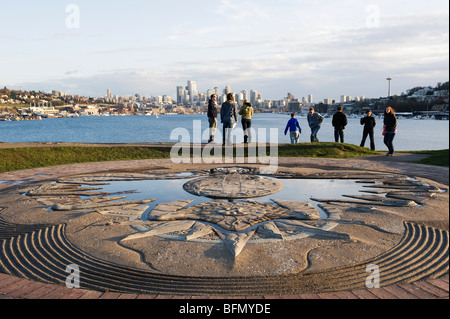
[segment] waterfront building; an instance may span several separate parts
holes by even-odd
[[[290,102],[294,100],[294,95],[293,95],[290,93],[288,93],[286,98],[288,102]]]
[[[246,90],[242,90],[241,92],[243,100],[248,100],[248,92]]]
[[[227,85],[224,90],[224,94],[226,95],[232,92],[231,90],[231,86],[229,85]]]
[[[176,96],[177,104],[181,104],[183,101],[183,92],[184,90],[182,86],[177,86],[176,91]]]
[[[301,105],[299,101],[297,100],[293,100],[288,103],[288,111],[291,112],[300,112],[301,110]]]
[[[193,102],[197,100],[198,100],[198,94],[197,85],[195,81],[188,81],[187,84],[187,88],[191,101]]]

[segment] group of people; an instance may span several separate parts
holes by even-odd
[[[245,100],[242,107],[237,112],[237,105],[234,100],[234,95],[230,92],[227,96],[227,101],[223,103],[220,112],[220,118],[223,125],[223,146],[230,142],[231,136],[231,132],[237,123],[238,119],[238,114],[241,115],[241,122],[244,132],[244,143],[250,143],[251,139],[251,119],[254,113],[253,107],[249,101]],[[217,97],[214,93],[210,98],[208,105],[208,110],[207,114],[208,118],[210,131],[208,143],[213,142],[217,126],[217,120],[218,114],[216,101]]]
[[[230,92],[227,96],[227,101],[223,103],[220,112],[221,123],[223,123],[223,146],[230,142],[231,131],[235,126],[238,120],[238,114],[241,115],[241,121],[244,132],[244,143],[250,143],[251,139],[251,120],[254,110],[249,102],[245,100],[239,112],[237,110],[237,105],[234,99],[234,95]],[[393,156],[394,152],[393,140],[397,132],[397,120],[394,109],[388,105],[384,112],[384,124],[383,129],[384,143],[388,149],[386,156]],[[370,149],[375,151],[374,133],[374,129],[376,125],[376,120],[372,115],[372,111],[368,110],[363,118],[361,118],[360,123],[363,127],[363,134],[360,146],[364,147],[367,137],[370,137]],[[340,105],[332,119],[332,125],[334,129],[335,143],[339,142],[344,143],[344,134],[348,121]],[[310,142],[319,142],[317,135],[325,118],[319,113],[315,112],[315,108],[311,107],[307,116],[307,121],[311,131]],[[208,106],[208,116],[210,132],[208,143],[212,142],[217,128],[217,118],[218,116],[216,100],[216,95],[212,94],[210,98]],[[291,113],[291,117],[286,126],[284,133],[286,135],[289,130],[291,143],[298,143],[300,135],[302,131],[299,121],[295,118],[295,113]]]

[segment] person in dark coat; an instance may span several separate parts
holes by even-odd
[[[370,139],[370,148],[371,150],[375,150],[374,134],[374,129],[376,125],[376,121],[374,117],[372,117],[372,111],[368,110],[365,117],[361,118],[360,123],[362,125],[364,125],[363,131],[363,135],[362,140],[360,146],[363,148],[368,135]]]
[[[397,132],[397,119],[395,114],[395,110],[392,107],[388,106],[385,111],[384,114],[384,127],[383,131],[384,137],[384,143],[388,148],[388,152],[385,156],[393,156],[394,152],[393,140]]]
[[[340,105],[337,109],[337,111],[333,116],[332,122],[332,126],[334,127],[335,142],[338,143],[340,139],[340,143],[344,143],[344,134],[345,128],[348,123],[348,121],[346,116],[343,112],[342,113],[343,109]]]
[[[216,95],[212,94],[208,103],[208,108],[207,115],[209,124],[210,136],[208,142],[209,143],[211,143],[214,139],[217,127],[217,118],[218,114],[216,104]]]
[[[221,111],[220,116],[221,114],[221,123],[223,123],[223,145],[232,144],[231,137],[231,132],[238,120],[238,115],[236,103],[234,100],[234,94],[228,92],[226,102],[222,104]]]

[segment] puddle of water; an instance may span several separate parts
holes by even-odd
[[[19,185],[25,183],[25,181],[20,181],[4,180],[0,180],[0,183],[9,184],[15,185]]]
[[[252,198],[254,200],[265,202],[271,202],[271,199],[280,199],[311,203],[321,214],[322,218],[326,218],[325,213],[319,208],[318,203],[311,200],[311,197],[320,198],[325,198],[344,199],[343,195],[355,195],[359,193],[362,185],[354,180],[320,179],[278,179],[284,185],[282,190],[274,194],[262,197]],[[107,185],[102,186],[103,190],[111,193],[131,191],[135,191],[131,193],[126,193],[122,195],[128,200],[155,199],[155,201],[147,204],[149,208],[143,217],[158,204],[182,200],[194,200],[189,206],[193,206],[208,201],[213,200],[206,197],[193,195],[183,189],[183,184],[192,179],[178,179],[176,180],[150,180],[128,181],[114,181]]]

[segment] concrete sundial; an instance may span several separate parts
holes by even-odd
[[[80,184],[87,184],[91,186],[98,186],[111,180],[140,179],[151,178],[147,174],[115,174],[61,180],[55,184],[47,184],[27,193],[35,197],[53,195],[74,195],[82,191],[91,198],[73,201],[69,196],[65,201],[51,206],[54,211],[84,210],[88,212],[96,211],[104,215],[127,217],[128,221],[124,222],[139,232],[127,236],[119,240],[122,244],[152,236],[156,236],[179,241],[223,242],[233,257],[237,257],[249,241],[280,240],[296,239],[311,236],[333,240],[350,240],[350,235],[332,230],[339,224],[339,208],[332,208],[327,211],[327,218],[321,218],[320,213],[311,203],[274,198],[269,202],[261,202],[254,198],[270,195],[275,195],[284,187],[281,182],[273,178],[258,175],[250,169],[234,168],[216,168],[204,176],[189,176],[193,178],[183,184],[183,189],[192,194],[211,199],[190,207],[192,200],[182,200],[157,204],[148,214],[143,214],[150,208],[145,205],[156,199],[132,201],[119,201],[124,198],[120,196],[101,196],[101,188],[92,187],[79,189]],[[410,200],[389,200],[379,197],[387,205],[409,206],[417,204]],[[376,195],[362,195],[358,198],[374,202]],[[176,176],[164,175],[158,178],[176,178]],[[340,200],[324,199],[326,203]]]
[[[172,234],[171,238],[190,241],[207,236],[218,236],[233,256],[237,257],[250,239],[257,233],[261,237],[275,239],[286,239],[293,233],[301,233],[310,235],[319,234],[326,237],[348,239],[348,235],[330,231],[330,223],[323,223],[319,226],[308,225],[300,221],[309,220],[320,220],[320,213],[309,203],[274,199],[272,203],[265,203],[247,198],[260,197],[276,193],[283,188],[283,184],[277,180],[252,174],[244,174],[237,169],[222,169],[209,176],[196,178],[185,183],[183,187],[187,192],[200,196],[210,197],[215,199],[190,207],[185,207],[193,201],[185,200],[158,204],[148,215],[145,222],[137,221],[139,232],[128,236],[121,240],[122,243],[151,236],[161,236]],[[235,201],[246,197],[246,201]]]
[[[366,266],[377,263],[387,284],[408,278],[416,279],[427,274],[440,274],[448,270],[448,231],[440,229],[440,219],[444,228],[448,215],[441,217],[440,207],[448,207],[448,193],[443,185],[403,175],[370,170],[283,166],[274,174],[265,174],[249,164],[243,168],[211,166],[202,167],[160,167],[151,169],[106,171],[62,177],[19,186],[2,194],[0,226],[4,242],[0,262],[0,272],[25,274],[38,281],[50,271],[65,279],[65,266],[60,269],[56,265],[79,264],[87,280],[92,277],[91,288],[127,291],[194,293],[218,293],[214,280],[220,283],[221,293],[236,293],[236,285],[242,285],[239,291],[246,294],[261,293],[267,289],[279,293],[317,289],[326,290],[365,286]],[[138,289],[135,282],[136,269],[143,270]],[[401,250],[409,251],[405,258],[395,253]],[[397,257],[394,268],[389,261]],[[348,277],[359,279],[349,283]],[[105,281],[98,281],[99,273]],[[328,191],[334,187],[336,192]]]
[[[168,234],[176,232],[185,233],[178,236],[178,239],[192,240],[216,233],[229,249],[233,256],[237,257],[248,241],[256,232],[265,238],[288,239],[290,232],[310,234],[319,234],[326,237],[348,239],[348,235],[336,233],[329,230],[324,230],[325,225],[330,227],[330,223],[325,222],[318,226],[309,225],[300,221],[307,220],[318,220],[320,216],[319,212],[309,203],[280,200],[274,200],[275,204],[258,202],[253,200],[242,202],[227,202],[215,200],[184,208],[190,202],[185,201],[162,204],[157,205],[148,215],[149,220],[146,224],[146,228],[140,228],[140,232],[131,235],[123,239],[122,242],[151,236]]]

